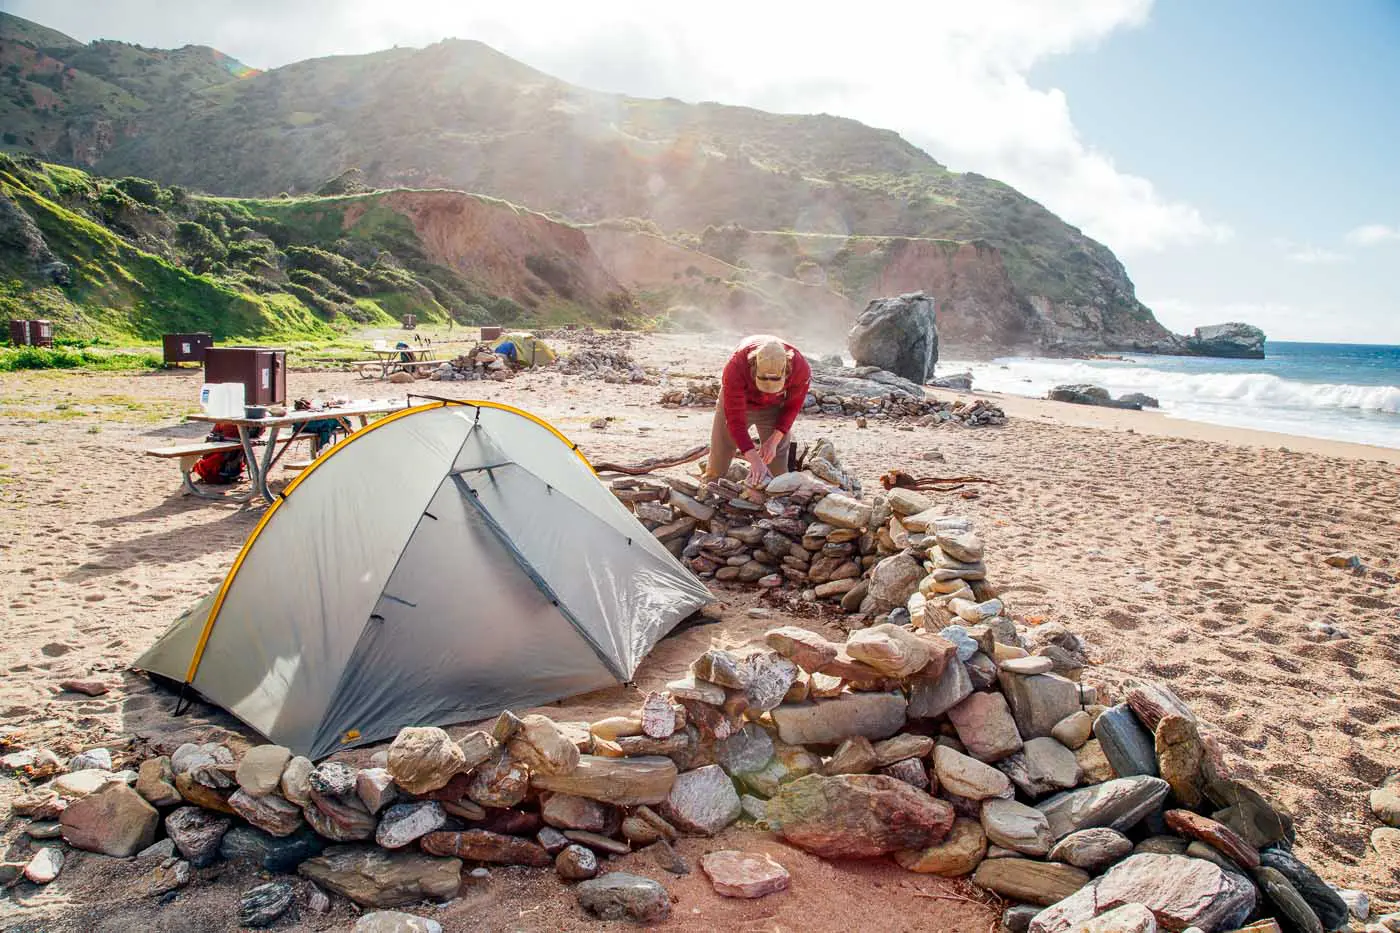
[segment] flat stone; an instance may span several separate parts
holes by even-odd
[[[732,776],[760,770],[773,758],[775,751],[773,741],[768,732],[757,724],[752,722],[747,724],[738,732],[715,744],[715,756],[720,766]]]
[[[61,823],[54,821],[34,821],[25,826],[25,832],[31,839],[42,840],[60,838],[62,833]]]
[[[771,630],[764,635],[765,643],[780,655],[792,661],[805,671],[812,673],[820,670],[823,666],[836,658],[839,646],[816,633],[794,626],[786,626]]]
[[[1037,798],[1053,792],[1076,787],[1080,781],[1081,771],[1073,752],[1063,746],[1054,738],[1047,737],[1029,740],[1020,751],[1000,761],[997,766],[1008,775],[1020,791],[1032,798]]]
[[[721,850],[705,854],[700,860],[700,868],[710,881],[716,893],[726,897],[754,899],[787,889],[790,882],[790,876],[786,869],[766,854],[742,852],[733,850]]]
[[[64,854],[62,849],[57,846],[40,847],[24,866],[23,875],[30,882],[41,885],[49,884],[57,878],[62,870],[64,863]]]
[[[235,778],[240,787],[248,794],[257,797],[277,791],[283,773],[292,756],[290,750],[280,745],[259,745],[251,748],[245,753],[237,768]]]
[[[923,735],[902,734],[877,743],[871,746],[876,758],[875,765],[884,767],[907,759],[925,758],[931,754],[936,743],[932,737]]]
[[[1053,839],[1058,840],[1079,830],[1104,826],[1125,832],[1161,806],[1170,788],[1162,779],[1144,776],[1115,779],[1101,784],[1061,793],[1039,803],[1038,808],[1046,815]]]
[[[316,768],[309,759],[302,756],[295,756],[288,763],[283,772],[280,782],[280,791],[285,798],[301,807],[310,803],[310,776]]]
[[[987,859],[979,865],[972,878],[974,884],[1010,899],[1046,906],[1059,902],[1078,891],[1090,881],[1089,876],[1081,870],[1068,865],[1035,861],[1017,857]],[[1034,920],[1030,929],[1036,929]]]
[[[303,825],[302,809],[279,795],[270,793],[262,796],[254,796],[241,788],[229,797],[229,803],[236,813],[254,826],[275,836],[288,836]]]
[[[1075,758],[1081,770],[1083,782],[1087,784],[1103,783],[1118,777],[1103,751],[1101,743],[1092,738],[1075,751]]]
[[[163,756],[144,760],[139,767],[136,789],[139,794],[155,807],[169,807],[180,803],[182,798],[174,786],[174,776],[169,757]]]
[[[667,683],[665,689],[673,696],[679,699],[686,699],[714,706],[722,706],[726,700],[726,693],[724,688],[712,683],[697,679],[691,675],[687,677]],[[641,729],[640,720],[636,720],[638,731]],[[605,738],[616,738],[618,735],[606,735]],[[599,734],[595,723],[594,734]],[[629,724],[635,720],[627,719]]]
[[[377,820],[355,796],[341,797],[321,794],[313,790],[310,803],[302,808],[305,819],[316,833],[334,842],[349,842],[373,839],[377,826]]]
[[[346,897],[363,907],[395,907],[430,899],[454,898],[461,884],[462,862],[456,858],[437,858],[413,852],[387,852],[371,846],[338,846],[326,850],[324,854],[304,861],[298,867],[298,872],[322,887]]]
[[[1093,720],[1091,716],[1082,709],[1067,716],[1053,727],[1050,735],[1068,748],[1075,750],[1079,749],[1088,741],[1092,734]]]
[[[485,807],[506,808],[514,807],[525,799],[531,785],[532,774],[528,766],[504,748],[500,748],[472,773],[466,793],[473,802]]]
[[[172,857],[161,861],[146,877],[143,890],[147,896],[158,897],[187,886],[192,878],[192,870],[189,861]]]
[[[377,911],[360,916],[351,933],[443,933],[443,927],[435,920],[396,911]]]
[[[1133,853],[1133,843],[1120,832],[1106,827],[1098,827],[1079,831],[1062,838],[1050,851],[1047,858],[1051,861],[1063,862],[1097,875],[1111,864]]]
[[[1153,736],[1145,730],[1127,704],[1120,704],[1105,711],[1096,718],[1093,730],[1115,772],[1123,777],[1146,775],[1155,777],[1159,775]]]
[[[395,801],[399,792],[387,768],[374,767],[361,770],[357,775],[356,794],[371,814],[376,814]]]
[[[289,836],[280,838],[250,827],[236,826],[226,832],[218,846],[218,856],[230,861],[251,863],[267,871],[278,872],[293,872],[302,861],[322,853],[327,843],[308,828],[304,828]]]
[[[767,821],[787,842],[819,856],[831,858],[875,857],[904,849],[922,849],[942,841],[952,826],[954,815],[952,806],[898,780],[884,775],[851,775],[827,776],[809,775],[782,786],[767,804]]]
[[[1260,863],[1259,852],[1226,826],[1208,818],[1187,810],[1174,809],[1165,812],[1166,826],[1176,833],[1208,844],[1241,866],[1248,869],[1256,868]]]
[[[1017,658],[1010,658],[1000,663],[999,668],[1010,673],[1025,676],[1029,676],[1051,672],[1054,668],[1054,662],[1049,658],[1041,656],[1029,656]]]
[[[536,834],[535,839],[550,855],[556,855],[570,844],[568,838],[560,831],[552,827],[544,826]],[[625,833],[626,827],[626,820],[623,825]],[[628,821],[635,818],[628,817]]]
[[[668,841],[662,839],[648,846],[644,852],[655,865],[672,874],[679,876],[689,874],[691,869],[686,859],[677,852]]]
[[[1032,920],[1040,912],[1041,907],[1037,905],[1030,905],[1020,904],[1008,907],[1002,914],[1002,924],[1005,929],[1005,933],[1026,933]]]
[[[836,527],[862,530],[868,527],[871,519],[871,506],[840,493],[833,492],[825,496],[813,506],[812,513],[817,520]]]
[[[353,794],[355,790],[357,769],[342,762],[326,761],[312,771],[308,780],[310,791],[325,796],[343,796]]]
[[[985,547],[979,536],[969,531],[948,530],[935,532],[936,543],[942,552],[957,561],[973,563],[983,560]]]
[[[552,865],[553,859],[541,846],[530,840],[480,829],[472,829],[459,832],[438,831],[429,833],[421,838],[420,845],[423,851],[433,855],[454,857],[474,861],[535,867],[546,867]]]
[[[1023,740],[1049,736],[1055,725],[1069,715],[1080,709],[1079,688],[1074,682],[1054,674],[1043,674],[1024,676],[1002,671],[998,679]]]
[[[191,772],[176,773],[175,786],[184,801],[200,807],[233,815],[234,811],[227,801],[237,783],[229,780],[230,788],[218,789],[208,786],[197,779]]]
[[[50,786],[62,796],[72,799],[80,799],[87,796],[114,780],[111,770],[98,768],[87,768],[60,775],[51,782]]]
[[[68,679],[59,682],[59,688],[64,691],[79,693],[87,696],[94,697],[105,695],[110,689],[105,682],[98,680]]]
[[[989,841],[1016,852],[1037,857],[1046,856],[1053,843],[1045,817],[1040,811],[1013,800],[993,798],[982,803],[981,818],[982,827]]]
[[[429,833],[437,830],[446,823],[447,815],[441,803],[433,800],[391,805],[383,814],[375,831],[375,842],[385,849],[399,849],[407,846]]]
[[[974,693],[947,711],[947,715],[970,756],[987,763],[997,762],[1018,752],[1022,747],[1022,739],[1005,698],[999,693]]]
[[[1266,897],[1297,933],[1324,933],[1324,927],[1313,910],[1284,874],[1270,867],[1259,867],[1252,873],[1255,881]]]
[[[1259,852],[1262,865],[1283,875],[1306,903],[1326,931],[1343,928],[1357,912],[1350,909],[1343,895],[1348,892],[1338,892],[1321,879],[1312,869],[1293,854],[1283,849],[1271,848]]]
[[[585,846],[596,852],[611,855],[624,855],[630,852],[631,848],[628,842],[612,838],[601,834],[579,830],[568,830],[564,832],[565,837],[571,841]]]
[[[270,926],[290,908],[295,898],[296,890],[290,883],[282,881],[274,881],[259,885],[244,892],[240,897],[239,910],[239,926],[254,928],[264,928]]]
[[[846,643],[845,650],[854,659],[874,668],[884,675],[896,678],[909,677],[928,666],[931,657],[930,642],[899,626],[886,623],[853,632]]]
[[[1180,837],[1172,835],[1154,835],[1144,839],[1133,847],[1133,854],[1156,854],[1179,855],[1185,854],[1188,847],[1188,841]]]
[[[971,873],[987,854],[987,840],[981,824],[976,820],[959,817],[943,841],[922,849],[901,850],[893,854],[895,859],[902,867],[914,872],[937,875],[943,877],[960,877]]]
[[[781,705],[770,712],[782,741],[794,745],[834,745],[852,736],[860,735],[873,740],[888,738],[905,726],[906,701],[901,693],[846,693],[835,698],[794,705]]]
[[[649,805],[658,804],[667,799],[677,776],[677,766],[671,759],[659,756],[623,759],[614,759],[582,754],[577,768],[568,775],[532,775],[530,784],[535,789],[567,793],[621,806]]]
[[[973,684],[965,664],[960,660],[950,660],[942,674],[935,677],[919,675],[910,680],[910,695],[907,715],[911,718],[935,718],[946,713],[973,693]]]
[[[960,661],[967,662],[979,649],[978,642],[969,633],[968,628],[960,624],[953,624],[945,627],[939,631],[939,637],[954,645],[957,657]],[[964,591],[970,594],[970,589]]]
[[[713,835],[737,820],[742,812],[739,796],[729,777],[719,765],[710,765],[678,775],[662,810],[662,814],[681,831],[705,835]]]
[[[129,857],[153,843],[160,820],[159,812],[129,786],[121,782],[113,782],[70,804],[60,816],[64,840],[72,847],[122,858]]]
[[[1211,815],[1215,820],[1229,827],[1249,843],[1259,849],[1281,843],[1293,844],[1295,837],[1293,818],[1287,809],[1245,781],[1221,778],[1207,782],[1205,790],[1207,799],[1224,808]]]
[[[1221,869],[1209,861],[1174,855],[1136,854],[1118,863],[1093,883],[1037,915],[1030,925],[1030,933],[1067,933],[1106,910],[1132,903],[1144,905],[1154,914],[1159,925],[1169,930],[1184,930],[1194,926],[1206,931],[1234,929],[1247,917],[1255,907],[1255,887],[1247,878]]]
[[[582,845],[570,844],[559,852],[555,857],[555,872],[562,878],[569,881],[581,881],[596,877],[599,869],[598,859],[592,850]]]
[[[1011,795],[1011,784],[1007,775],[992,766],[960,753],[949,747],[939,745],[933,752],[934,769],[941,789],[950,793],[973,800],[1007,796]]]

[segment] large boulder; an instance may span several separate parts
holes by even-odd
[[[363,907],[392,907],[417,902],[427,898],[445,899],[455,896],[460,886],[462,862],[457,858],[438,858],[414,852],[391,853],[369,846],[346,846],[327,849],[325,854],[302,862],[297,871],[322,887],[346,897]]]
[[[938,353],[938,339],[935,321],[934,299],[920,292],[872,300],[858,318],[848,336],[848,348],[858,366],[875,366],[921,385],[932,376]]]
[[[96,791],[69,805],[60,816],[62,838],[75,848],[121,858],[129,857],[153,843],[160,820],[158,811],[126,784],[119,781],[106,784]]]
[[[1230,322],[1222,324],[1197,327],[1192,336],[1186,339],[1186,352],[1196,355],[1214,357],[1261,359],[1265,357],[1264,346],[1267,336],[1258,328],[1241,322]]]
[[[883,775],[844,775],[828,777],[809,775],[782,786],[767,805],[767,819],[781,837],[800,848],[825,858],[852,858],[875,857],[901,850],[924,849],[944,841],[954,822],[953,806],[894,778]]]

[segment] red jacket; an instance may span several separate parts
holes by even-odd
[[[809,390],[811,374],[810,366],[800,352],[784,341],[784,346],[792,351],[784,391],[777,393],[763,393],[755,385],[748,355],[762,341],[750,340],[737,348],[724,368],[722,375],[721,399],[727,427],[741,455],[755,447],[748,430],[747,414],[749,409],[782,406],[775,428],[787,436],[803,406]]]

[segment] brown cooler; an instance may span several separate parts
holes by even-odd
[[[212,345],[212,335],[205,333],[189,333],[185,334],[163,334],[163,358],[165,365],[169,366],[185,362],[203,362],[206,352]]]

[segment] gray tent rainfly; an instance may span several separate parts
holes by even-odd
[[[391,738],[401,727],[470,721],[628,681],[657,640],[713,597],[610,493],[572,443],[546,422],[517,409],[491,402],[435,403],[399,411],[346,438],[295,479],[263,516],[219,588],[185,612],[135,666],[181,683],[229,711],[270,740],[317,759],[348,746]]]

